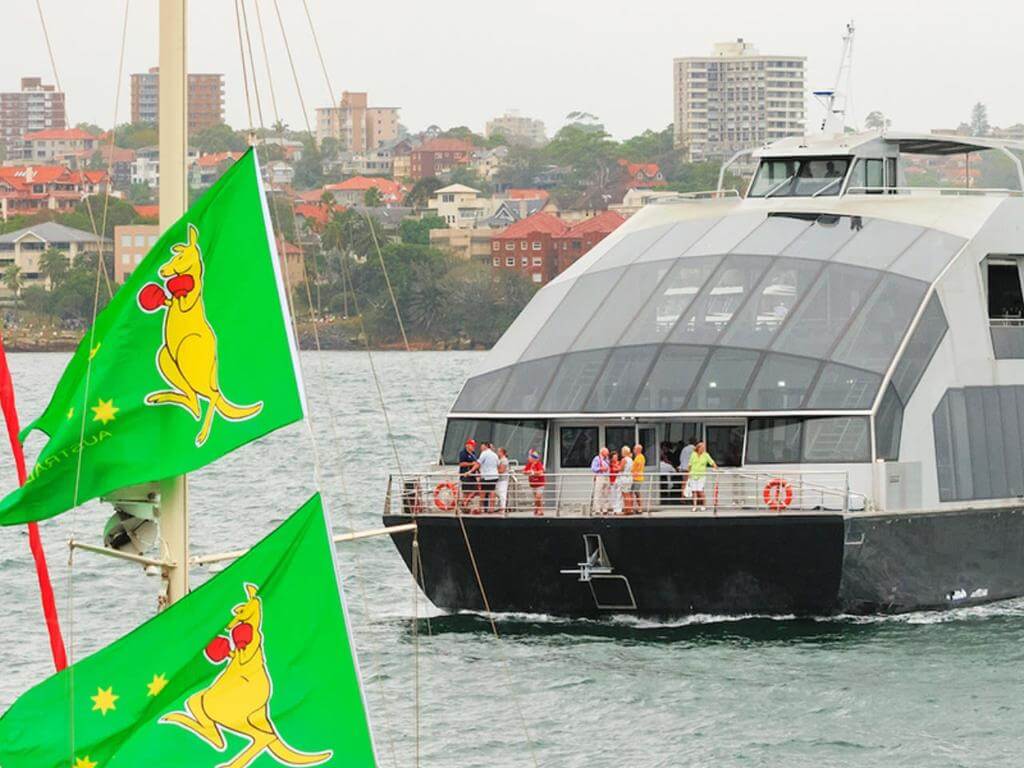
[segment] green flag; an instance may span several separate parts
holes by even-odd
[[[108,647],[80,661],[23,694],[0,719],[0,765],[4,768],[180,768],[323,765],[357,768],[376,765],[372,740],[334,568],[332,547],[319,496],[315,496],[249,552],[194,592]]]
[[[282,273],[273,240],[255,154],[250,149],[161,238],[97,318],[68,365],[45,412],[24,430],[40,429],[50,437],[23,486],[0,501],[0,524],[21,523],[57,515],[79,503],[126,486],[163,479],[200,468],[238,447],[303,416],[296,348],[291,330]]]

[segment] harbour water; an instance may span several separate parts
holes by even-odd
[[[1024,600],[952,612],[871,619],[759,617],[729,619],[707,616],[665,625],[623,617],[600,622],[570,622],[543,616],[499,616],[497,642],[485,617],[474,615],[443,616],[423,602],[389,540],[378,538],[338,546],[340,560],[382,766],[415,766],[417,747],[421,765],[439,768],[543,765],[598,768],[673,766],[986,766],[1019,766],[1024,748]],[[379,526],[387,474],[398,460],[409,470],[434,459],[446,409],[478,359],[478,353],[378,353],[373,356],[394,437],[393,450],[366,353],[303,354],[315,450],[305,425],[294,425],[191,476],[193,553],[231,549],[254,543],[314,491],[316,459],[336,530]],[[69,569],[66,542],[72,536],[97,543],[109,509],[92,502],[42,526],[65,630],[77,659],[103,646],[153,615],[158,581],[129,564],[79,552]],[[22,528],[0,529],[0,709],[52,671],[26,538]],[[43,408],[69,356],[60,354],[18,354],[10,357],[23,422]],[[13,466],[5,449],[0,460],[0,482],[5,493],[14,483]],[[27,444],[30,459],[43,443],[37,434]],[[210,570],[196,569],[193,583],[209,578]]]

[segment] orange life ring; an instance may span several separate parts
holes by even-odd
[[[453,482],[442,482],[435,486],[433,493],[433,502],[436,508],[443,512],[449,512],[455,509],[458,497],[458,488]],[[448,491],[447,500],[440,495],[444,491]]]
[[[765,485],[763,491],[763,498],[766,505],[772,510],[777,512],[789,507],[793,499],[793,489],[791,484],[787,480],[780,478],[774,478]]]

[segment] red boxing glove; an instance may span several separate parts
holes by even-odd
[[[252,625],[243,622],[237,625],[232,629],[231,636],[236,648],[242,650],[252,642],[254,633]]]
[[[148,312],[155,311],[164,305],[167,298],[163,288],[159,284],[153,283],[147,283],[140,291],[138,295],[138,301],[142,309]]]
[[[193,290],[195,284],[192,275],[182,274],[174,277],[167,281],[166,286],[172,295],[178,298],[183,297]]]
[[[222,636],[216,636],[206,647],[205,654],[211,662],[218,663],[227,658],[230,654],[231,649],[230,644],[227,638]]]

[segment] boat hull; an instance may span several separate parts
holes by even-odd
[[[658,618],[696,615],[810,615],[890,613],[978,604],[1024,594],[1024,513],[1018,508],[925,514],[855,515],[828,514],[569,518],[461,517],[443,516],[417,516],[424,592],[436,606],[446,611],[483,610],[589,617],[625,612]],[[398,533],[392,538],[408,567],[412,561],[413,537]],[[387,526],[410,521],[408,516],[384,516]],[[485,606],[477,579],[478,571],[489,604]],[[580,567],[590,554],[594,568]]]

